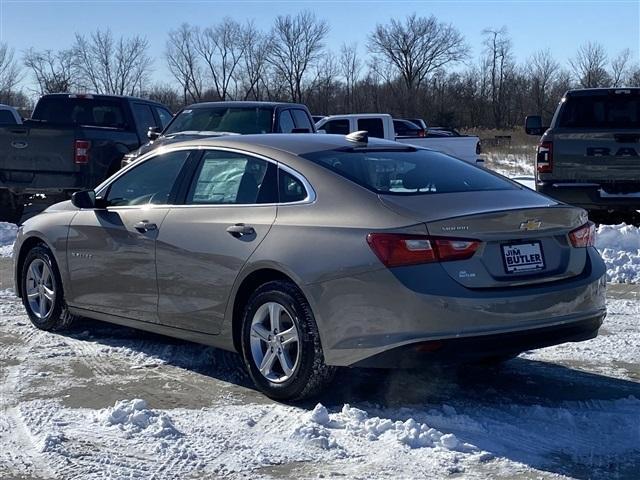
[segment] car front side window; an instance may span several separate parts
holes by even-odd
[[[119,177],[107,187],[105,198],[108,206],[128,206],[154,204],[159,205],[169,204],[175,183],[191,151],[181,150],[158,155],[139,164]]]

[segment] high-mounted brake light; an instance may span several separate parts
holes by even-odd
[[[91,142],[87,140],[76,140],[74,146],[74,164],[89,164],[89,151],[91,144]]]
[[[573,247],[580,248],[595,246],[596,234],[596,228],[593,222],[590,221],[585,224],[575,229],[569,233],[569,238],[571,243]]]
[[[368,244],[385,266],[391,267],[458,260],[470,258],[477,250],[481,242],[474,240],[439,237],[432,237],[424,235],[415,235],[388,233],[370,233],[367,237]]]
[[[537,172],[540,173],[551,173],[553,169],[553,143],[549,141],[545,141],[540,143],[537,150],[536,162]]]

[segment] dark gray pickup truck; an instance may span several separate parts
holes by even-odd
[[[149,128],[164,128],[172,119],[172,113],[161,104],[133,97],[94,95],[54,94],[41,97],[34,110],[31,118],[22,124],[0,128],[0,221],[19,222],[27,199],[35,194],[46,197],[46,203],[53,203],[67,198],[73,192],[93,187],[119,169],[123,156],[147,142],[147,132]]]
[[[543,126],[540,116],[528,116],[525,122],[526,133],[534,135],[542,135],[536,158],[536,190],[558,200],[587,209],[595,221],[611,222],[628,221],[637,222],[638,216],[636,210],[640,209],[640,88],[600,88],[568,91],[560,102],[549,127]]]

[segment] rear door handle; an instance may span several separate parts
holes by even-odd
[[[134,223],[134,228],[140,232],[142,232],[142,233],[157,229],[157,225],[154,223],[150,223],[147,221],[141,221],[135,224]]]
[[[250,235],[255,234],[254,228],[246,225],[242,223],[239,223],[234,225],[227,227],[226,231],[236,238],[239,238],[245,235]]]

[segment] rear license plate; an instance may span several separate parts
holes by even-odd
[[[516,273],[536,271],[544,269],[544,259],[540,242],[531,242],[529,243],[522,243],[502,245],[502,250],[504,265],[507,273]]]

